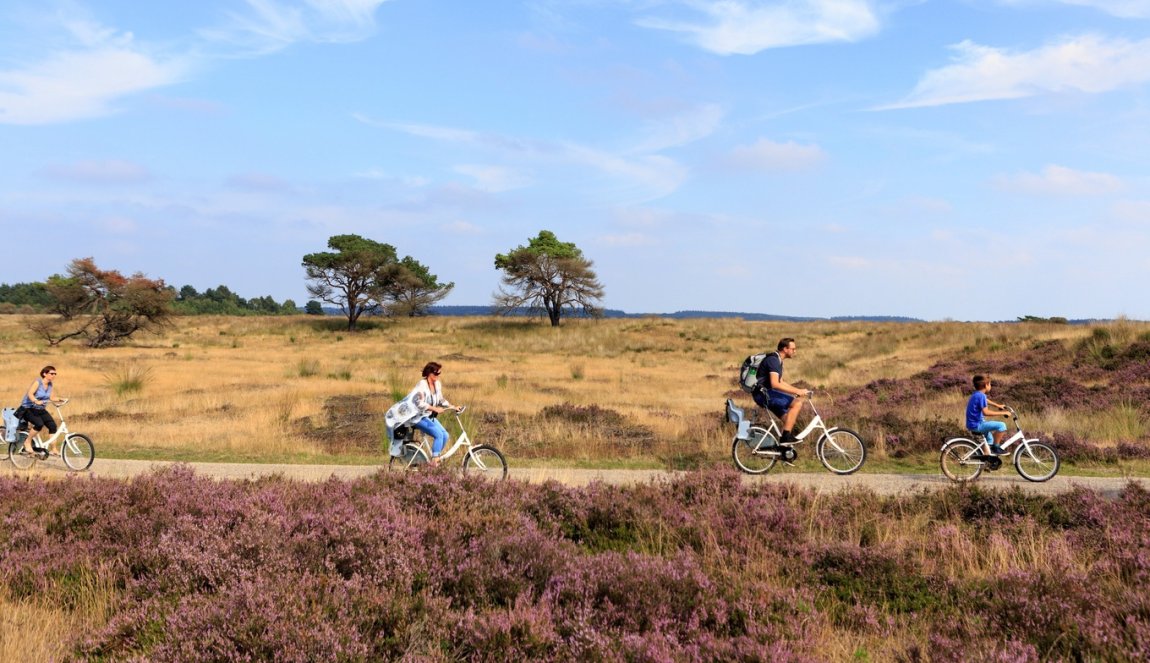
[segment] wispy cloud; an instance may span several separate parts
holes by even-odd
[[[715,104],[706,104],[701,106],[668,118],[650,123],[645,130],[643,139],[631,151],[637,153],[655,152],[689,144],[711,135],[721,125],[724,115],[723,109]]]
[[[376,120],[361,114],[355,114],[355,118],[363,123],[445,143],[467,146],[497,154],[501,160],[517,160],[522,163],[542,166],[580,166],[591,169],[620,183],[612,192],[632,203],[659,198],[674,192],[687,178],[686,168],[673,159],[659,154],[636,154],[631,151],[615,152],[571,142],[556,142],[522,139],[505,135],[430,125],[399,123]]]
[[[1024,173],[997,176],[993,181],[994,185],[1001,190],[1031,195],[1082,196],[1094,196],[1118,193],[1125,189],[1125,184],[1122,179],[1111,174],[1079,171],[1056,165],[1048,165],[1039,173]]]
[[[680,0],[678,4],[693,10],[695,15],[689,19],[674,19],[651,15],[636,21],[641,27],[682,33],[688,40],[704,50],[723,55],[756,53],[766,49],[807,44],[858,41],[876,34],[880,28],[880,21],[870,2],[863,0],[795,0],[791,2],[748,0]]]
[[[1070,91],[1100,93],[1150,81],[1150,39],[1135,42],[1090,34],[1062,39],[1034,50],[1017,52],[976,44],[968,40],[951,47],[956,53],[953,64],[928,72],[902,101],[880,107],[876,110],[933,106],[980,101],[1022,98],[1047,93]]]
[[[150,172],[143,166],[134,162],[123,160],[90,160],[64,164],[57,164],[49,166],[42,171],[44,175],[50,178],[90,184],[120,184],[135,183],[148,180],[151,176]]]
[[[182,80],[189,72],[190,62],[179,56],[164,55],[137,41],[131,33],[117,31],[90,20],[66,19],[56,26],[64,37],[46,40],[54,44],[64,42],[63,46],[29,55],[24,62],[0,71],[0,123],[24,125],[48,124],[104,116],[116,111],[115,102],[129,95],[174,84]]]
[[[1150,18],[1150,3],[1146,0],[1002,0],[1004,4],[1025,6],[1059,4],[1088,7],[1122,18]]]
[[[641,233],[633,232],[622,234],[608,234],[597,237],[597,241],[602,245],[614,248],[624,248],[653,245],[656,242],[649,236]]]
[[[200,30],[200,36],[210,42],[220,43],[256,54],[273,52],[299,42],[340,43],[359,41],[374,34],[376,27],[374,15],[376,11],[386,0],[243,0],[244,9],[227,12],[225,22],[216,27]]]
[[[511,169],[499,166],[471,164],[460,164],[453,169],[457,172],[469,176],[475,180],[475,186],[480,190],[492,193],[498,193],[526,187],[531,183],[529,178]]]
[[[726,157],[726,162],[733,167],[743,169],[769,171],[790,171],[808,169],[817,165],[826,159],[825,152],[816,145],[804,145],[793,142],[778,143],[765,138],[761,138],[753,144],[734,148]]]

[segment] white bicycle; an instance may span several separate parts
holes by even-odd
[[[953,438],[945,442],[941,450],[940,463],[942,471],[946,477],[955,482],[969,482],[978,478],[983,470],[995,471],[1001,468],[1003,460],[992,452],[984,436],[978,435],[978,443],[969,438]],[[1015,433],[1001,444],[1005,455],[1011,454],[1015,469],[1023,478],[1033,482],[1044,482],[1055,476],[1060,467],[1059,457],[1052,447],[1034,438],[1026,438],[1020,425],[1017,413],[1012,407],[1007,406],[1016,429]],[[1016,444],[1013,451],[1009,449]]]
[[[59,455],[69,470],[76,471],[85,471],[92,465],[95,455],[94,446],[91,438],[84,434],[70,432],[61,409],[69,400],[65,399],[59,402],[53,402],[59,422],[58,430],[45,441],[36,436],[32,438],[33,452],[26,452],[23,444],[29,433],[25,431],[19,431],[15,441],[4,445],[8,460],[19,469],[30,469],[38,460],[43,461],[56,454],[51,452],[53,445],[58,445]]]
[[[814,416],[803,431],[795,435],[797,442],[780,445],[781,430],[776,420],[768,413],[769,426],[762,427],[747,419],[743,409],[734,405],[733,401],[727,400],[727,420],[737,424],[737,431],[732,444],[732,456],[735,464],[741,471],[751,474],[764,474],[770,471],[779,460],[791,466],[797,455],[794,445],[802,442],[816,431],[820,432],[815,447],[816,455],[825,467],[834,474],[848,475],[858,470],[866,460],[866,447],[861,437],[852,430],[836,427],[828,428],[815,408],[812,398],[808,397],[807,402]]]
[[[504,480],[508,473],[508,465],[502,453],[491,445],[477,445],[473,443],[460,417],[467,407],[462,407],[457,410],[451,410],[459,427],[460,432],[454,443],[439,455],[440,463],[465,448],[462,465],[463,473],[474,474],[493,480]],[[396,442],[403,442],[403,456],[391,456],[388,469],[397,468],[407,470],[427,465],[431,456],[430,437],[420,434],[413,426],[404,425],[396,428],[394,432]]]

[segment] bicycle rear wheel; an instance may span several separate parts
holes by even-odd
[[[734,437],[732,445],[732,458],[737,468],[748,474],[765,474],[773,468],[779,457],[777,452],[758,451],[756,450],[768,434],[767,430],[760,427],[752,427],[749,431],[749,439],[744,440]]]
[[[979,477],[984,467],[984,462],[978,459],[980,452],[979,445],[969,440],[959,438],[949,441],[944,445],[940,457],[940,464],[942,471],[947,478],[958,483],[973,481]]]
[[[11,452],[11,443],[1,441],[6,438],[6,427],[0,427],[0,461],[9,460]]]
[[[866,460],[866,447],[861,437],[853,431],[843,428],[836,428],[829,431],[821,437],[816,446],[816,453],[823,465],[831,472],[841,475],[848,475],[858,470]]]
[[[1037,442],[1024,442],[1015,453],[1014,464],[1018,473],[1024,478],[1033,482],[1044,482],[1055,476],[1060,467],[1060,460],[1053,448],[1043,443]]]
[[[393,469],[404,470],[428,464],[428,458],[426,454],[419,445],[411,443],[405,443],[403,449],[403,455],[398,457],[391,456],[389,462],[389,470]]]
[[[36,463],[37,457],[34,453],[25,453],[23,450],[24,441],[26,437],[26,433],[19,433],[17,442],[8,443],[9,455],[9,459],[13,466],[20,470],[28,469]]]
[[[62,460],[71,471],[85,471],[92,465],[95,455],[94,446],[90,438],[83,434],[69,434],[60,448]]]
[[[508,465],[502,453],[493,447],[485,445],[480,445],[472,448],[464,457],[463,464],[463,472],[471,476],[477,476],[494,481],[505,480],[508,472]]]

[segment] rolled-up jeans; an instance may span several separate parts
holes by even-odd
[[[432,450],[432,457],[438,457],[449,438],[449,434],[439,421],[429,417],[421,420],[415,424],[415,428],[433,437]]]
[[[1006,423],[999,421],[985,420],[975,429],[971,429],[971,433],[983,434],[989,444],[994,444],[994,432],[1002,431],[1006,431],[1007,427]]]

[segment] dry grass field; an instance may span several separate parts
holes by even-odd
[[[873,451],[865,471],[889,459],[887,444],[905,422],[928,421],[956,435],[968,388],[965,383],[909,399],[894,396],[860,407],[853,396],[870,386],[919,378],[941,362],[965,379],[980,366],[1010,366],[1011,359],[1050,342],[1080,358],[1114,353],[1150,337],[1150,325],[1122,320],[1095,327],[1058,324],[896,323],[766,323],[729,319],[677,320],[659,319],[568,320],[557,330],[535,320],[488,318],[430,318],[368,321],[360,332],[348,333],[336,317],[183,317],[159,335],[138,335],[123,347],[95,350],[76,345],[50,347],[27,331],[29,316],[0,315],[0,400],[13,407],[43,365],[57,365],[59,393],[75,399],[64,410],[73,429],[93,435],[100,456],[198,460],[262,460],[278,462],[367,463],[382,461],[381,413],[415,384],[425,361],[443,362],[445,395],[454,403],[471,405],[466,420],[474,438],[498,445],[516,465],[695,467],[728,462],[731,429],[721,423],[722,404],[730,396],[750,405],[733,380],[744,356],[773,347],[781,336],[795,336],[800,351],[786,366],[786,379],[815,387],[821,412],[834,424],[860,429]],[[1145,403],[1120,396],[1089,412],[1055,404],[1026,412],[1025,427],[1050,433],[1073,432],[1102,447],[1146,438]],[[1108,389],[1094,371],[1083,388]],[[1013,403],[1008,387],[992,395]],[[936,461],[921,453],[922,464]]]

